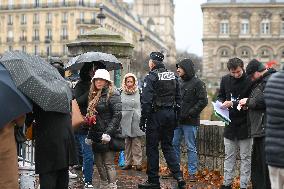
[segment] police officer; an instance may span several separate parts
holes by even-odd
[[[167,70],[163,63],[164,55],[159,52],[152,52],[150,55],[149,65],[150,71],[144,80],[144,85],[142,91],[141,102],[142,108],[140,124],[140,128],[144,131],[146,131],[146,152],[148,163],[147,170],[148,180],[144,183],[138,184],[138,188],[143,189],[160,189],[159,174],[159,149],[158,151],[159,142],[161,142],[161,147],[168,166],[173,174],[173,177],[177,180],[179,189],[183,189],[187,186],[183,178],[178,161],[172,145],[173,134],[177,119],[176,118],[176,114],[175,107],[178,107],[180,103],[180,90],[177,78],[174,73]]]

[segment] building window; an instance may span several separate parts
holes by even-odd
[[[34,35],[33,39],[34,41],[39,40],[39,30],[37,29],[34,30]]]
[[[281,52],[281,57],[284,57],[284,51]]]
[[[20,41],[27,41],[26,32],[25,30],[22,30],[21,34]]]
[[[60,4],[64,6],[67,5],[67,0],[60,0]]]
[[[62,51],[63,55],[67,55],[68,51],[68,49],[66,45],[63,45],[62,47]]]
[[[80,28],[80,30],[79,35],[83,35],[85,33],[85,29],[84,28]]]
[[[48,0],[47,3],[48,6],[52,6],[53,2],[53,0]]]
[[[27,15],[23,14],[21,16],[21,24],[26,24],[27,20],[26,21],[26,16]]]
[[[249,52],[246,50],[242,50],[241,52],[241,56],[244,57],[248,57],[249,56]]]
[[[62,23],[67,23],[68,21],[68,13],[66,12],[65,11],[62,15]]]
[[[34,54],[37,55],[39,54],[39,49],[38,45],[35,45],[34,48]]]
[[[47,56],[51,56],[52,54],[52,50],[51,45],[47,45],[46,48],[46,50]]]
[[[95,24],[96,20],[96,16],[97,16],[95,12],[94,11],[91,22],[93,24]]]
[[[22,51],[25,52],[26,52],[26,46],[22,46]]]
[[[13,31],[11,30],[8,31],[7,42],[13,42],[13,36],[14,38]]]
[[[8,15],[8,25],[13,25],[13,16],[12,15]]]
[[[242,35],[246,35],[249,34],[249,20],[245,19],[241,21],[241,33]]]
[[[67,27],[63,27],[61,31],[61,40],[67,40],[68,38],[68,32]]]
[[[268,57],[269,55],[269,51],[267,49],[263,49],[262,51],[261,49],[261,57]]]
[[[9,51],[13,51],[13,47],[11,46],[9,46]]]
[[[221,57],[228,57],[228,51],[226,50],[222,50],[221,53]]]
[[[47,24],[51,24],[52,22],[52,14],[51,13],[47,13],[46,16],[46,22]]]
[[[265,35],[270,34],[270,23],[269,19],[265,19],[261,21],[261,34]]]
[[[40,7],[40,0],[34,0],[34,7]]]
[[[284,18],[282,18],[281,23],[281,35],[284,35]]]
[[[222,20],[220,23],[220,34],[224,35],[228,35],[229,33],[229,21],[227,20]]]
[[[80,12],[80,21],[83,22],[84,22],[84,16],[85,18],[84,13],[85,12]]]
[[[49,27],[46,31],[46,40],[52,40],[52,29],[50,28]]]
[[[14,4],[14,0],[9,0],[8,3],[8,7],[9,9],[13,9]]]
[[[79,0],[78,3],[80,5],[84,5],[84,0]]]
[[[39,24],[39,14],[34,14],[33,20],[33,24]]]

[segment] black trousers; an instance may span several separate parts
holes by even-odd
[[[265,137],[256,137],[258,138],[253,138],[252,154],[251,167],[251,173],[252,185],[253,189],[271,189],[271,186],[269,176],[268,165],[266,164],[265,155]]]
[[[39,174],[40,184],[40,189],[68,189],[69,178],[68,169],[68,168],[64,169],[63,169],[47,173],[41,174]]]
[[[162,152],[165,158],[168,166],[175,178],[181,177],[182,175],[178,161],[174,149],[172,145],[173,136],[175,125],[175,114],[174,110],[170,109],[163,109],[157,112],[154,112],[148,120],[147,124],[146,137],[146,148],[147,162],[148,166],[147,169],[148,181],[152,183],[159,183],[159,143],[161,143]]]

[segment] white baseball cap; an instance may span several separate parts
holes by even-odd
[[[106,80],[110,82],[111,82],[110,75],[110,74],[107,70],[103,69],[100,69],[96,70],[95,74],[92,79],[92,83],[94,79],[98,79],[98,78]]]

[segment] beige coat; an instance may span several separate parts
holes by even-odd
[[[0,129],[0,188],[3,189],[17,189],[19,188],[18,181],[18,171],[17,154],[15,138],[14,133],[14,124],[23,125],[24,121],[24,116],[22,116],[11,122],[5,125],[4,127]]]

